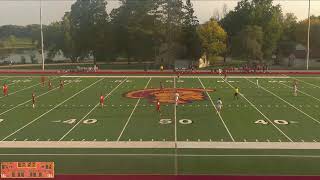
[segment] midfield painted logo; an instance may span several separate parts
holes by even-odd
[[[143,98],[147,99],[152,103],[154,103],[158,101],[162,103],[171,103],[171,104],[175,103],[174,97],[176,92],[176,90],[179,94],[179,102],[177,103],[182,104],[191,103],[195,101],[201,101],[206,99],[207,97],[205,93],[208,92],[214,92],[214,90],[210,89],[204,89],[184,88],[165,88],[163,89],[149,89],[133,91],[129,92],[125,94],[125,97],[136,99]]]

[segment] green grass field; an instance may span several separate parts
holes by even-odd
[[[198,175],[202,174],[245,175],[320,175],[320,76],[293,77],[285,76],[258,76],[230,76],[226,82],[219,76],[186,76],[179,78],[172,76],[99,76],[95,77],[83,76],[49,76],[54,86],[51,90],[41,85],[39,76],[26,77],[0,76],[1,82],[9,84],[9,97],[0,96],[0,161],[55,161],[57,174],[191,174]],[[222,99],[224,106],[220,114],[216,112],[215,105],[218,98]],[[180,103],[177,107],[172,102],[176,88],[180,94]],[[298,96],[293,96],[292,83],[296,79],[298,83]],[[105,94],[105,107],[101,108],[99,104],[100,93]],[[158,99],[162,102],[160,114],[156,110],[154,99]],[[239,87],[241,95],[237,101],[233,96],[235,87]],[[31,93],[36,93],[36,109],[32,108]],[[59,87],[59,80],[65,80],[63,91]],[[161,81],[165,90],[158,90]],[[258,78],[259,86],[255,83]]]

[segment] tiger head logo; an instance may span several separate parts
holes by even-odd
[[[208,92],[213,92],[215,91],[211,89],[207,89],[181,88],[166,88],[162,89],[148,89],[133,91],[127,93],[123,96],[130,98],[137,99],[144,98],[148,99],[151,103],[154,103],[158,101],[161,103],[168,103],[172,104],[175,103],[175,93],[179,93],[179,104],[184,104],[191,103],[195,101],[201,101],[206,99],[207,97],[205,93]]]

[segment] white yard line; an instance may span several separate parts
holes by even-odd
[[[240,94],[251,106],[252,107],[258,111],[267,121],[271,124],[283,135],[290,141],[293,142],[293,140],[278,127],[263,113],[250,101],[241,93]],[[229,82],[226,82],[230,87],[234,89],[234,85],[233,87]],[[260,86],[261,88],[261,85]]]
[[[300,79],[298,79],[294,77],[286,76],[296,80],[304,83],[310,85],[314,87],[320,88],[320,86],[307,82]]]
[[[91,87],[99,82],[103,80],[103,78],[100,78],[102,79],[96,81],[90,85],[78,92],[73,95],[60,103],[55,106],[51,109],[47,111],[33,120],[28,123],[15,131],[7,136],[0,141],[3,141],[20,131],[28,126],[38,120],[44,116],[57,108],[74,97]]]
[[[215,109],[220,119],[228,133],[233,142],[235,142],[235,141],[232,135],[223,119],[220,113],[218,113],[218,111],[209,93],[208,92],[207,90],[206,92],[206,87],[205,87],[200,78],[198,78],[198,79],[206,93],[210,100],[212,105]]]
[[[300,109],[296,107],[292,104],[282,98],[274,93],[265,88],[260,85],[260,88],[271,94],[284,102],[300,112],[314,121],[320,124],[320,121],[311,116]],[[245,79],[254,84],[255,84],[255,83],[247,79]]]
[[[81,118],[81,120],[76,123],[73,127],[60,138],[59,141],[61,141],[71,132],[87,117],[88,116],[101,104],[99,103],[97,103],[85,116]],[[107,94],[104,98],[105,99],[111,95],[118,87],[124,83],[127,79],[123,79],[120,83]]]
[[[174,105],[174,123],[175,121],[174,129],[175,143],[177,140],[177,108],[175,103]],[[176,79],[174,76],[174,89],[176,89]]]
[[[320,99],[313,96],[300,90],[297,91],[299,92],[314,99],[318,101],[320,101]],[[287,85],[281,82],[278,82],[281,84],[289,88],[293,89],[293,87]]]
[[[177,140],[178,140],[177,137],[177,104],[174,104],[174,122],[175,124],[174,129],[175,141],[174,139],[175,143],[174,142],[175,146],[175,150],[174,163],[174,167],[175,175],[178,175],[178,158],[177,154],[178,156]],[[176,89],[176,77],[174,77],[174,89]]]
[[[31,97],[30,100],[28,100],[13,107],[1,113],[0,114],[1,115],[2,115],[15,109],[23,105],[32,101]],[[38,98],[47,94],[57,89],[59,89],[59,87],[57,87],[55,88],[50,90],[35,97]],[[71,82],[67,83],[64,85],[67,85],[71,83]],[[78,77],[77,79],[79,79]]]
[[[126,128],[130,121],[132,116],[136,109],[141,99],[142,98],[139,98],[134,107],[129,117],[128,118],[126,123],[117,139],[117,141],[121,141],[120,140]],[[152,78],[150,77],[145,87],[143,88],[145,89],[147,88]]]
[[[7,94],[9,95],[12,95],[25,90],[28,89],[29,89],[36,86],[41,85],[41,83],[37,83],[37,84],[29,86],[25,88],[21,89],[17,91],[15,91],[11,93]],[[59,78],[57,77],[52,79],[50,80],[53,80]],[[0,99],[5,97],[6,96],[2,96],[1,98],[0,96]]]

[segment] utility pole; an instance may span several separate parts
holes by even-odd
[[[309,70],[309,66],[310,52],[310,29],[311,23],[310,14],[311,0],[309,0],[308,15],[308,33],[307,48],[307,70]]]
[[[43,72],[45,67],[44,66],[45,57],[44,59],[44,44],[43,31],[42,16],[42,0],[40,0],[40,21],[41,37],[41,50],[42,64],[42,68]]]

